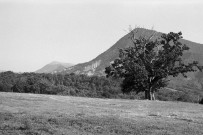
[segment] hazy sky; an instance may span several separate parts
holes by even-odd
[[[89,61],[112,46],[118,40],[127,33],[126,31],[130,25],[144,27],[149,29],[152,27],[158,31],[167,33],[171,31],[176,32],[182,31],[184,38],[199,43],[203,43],[203,0],[119,0],[37,0],[0,0],[0,70],[11,70],[17,72],[26,72],[35,71],[51,61],[57,61],[77,64],[78,63]]]

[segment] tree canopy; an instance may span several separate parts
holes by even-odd
[[[154,94],[157,90],[166,86],[168,81],[168,77],[171,76],[175,77],[181,74],[186,78],[188,72],[193,72],[198,70],[202,71],[203,67],[198,64],[198,61],[184,62],[182,58],[184,52],[190,49],[188,46],[180,42],[180,39],[183,38],[181,32],[177,33],[171,32],[167,34],[163,34],[158,38],[155,31],[150,34],[149,36],[143,35],[136,37],[136,31],[131,31],[130,36],[133,46],[123,49],[119,49],[119,58],[115,59],[105,70],[107,77],[112,76],[118,78],[123,78],[122,88],[123,92],[127,92],[136,91],[137,93],[141,92],[145,92],[145,98],[150,100],[154,98]]]

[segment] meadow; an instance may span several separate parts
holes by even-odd
[[[117,134],[124,135],[128,135],[132,134],[139,135],[175,135],[173,134],[182,135],[203,135],[203,105],[183,102],[159,101],[137,100],[113,99],[105,99],[81,97],[49,95],[18,93],[12,93],[0,92],[0,135],[98,135],[106,135],[108,134],[113,135]]]

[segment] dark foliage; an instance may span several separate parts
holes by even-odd
[[[117,79],[117,80],[110,78],[100,77],[94,76],[90,77],[85,75],[65,74],[66,75],[56,74],[47,74],[29,73],[25,73],[21,74],[10,72],[6,72],[0,73],[0,92],[11,92],[28,93],[45,94],[62,95],[79,96],[88,97],[105,98],[109,98],[132,99],[144,99],[145,97],[143,92],[137,93],[132,91],[127,94],[122,92],[120,86],[122,81]],[[197,92],[192,93],[191,91],[183,92],[179,91],[175,92],[167,90],[159,90],[156,94],[158,100],[169,101],[176,101],[193,102],[197,102],[198,98],[197,98],[200,94]]]
[[[122,87],[122,91],[127,92],[136,91],[137,93],[141,92],[145,92],[145,98],[150,100],[154,97],[154,93],[160,89],[166,87],[168,83],[168,77],[171,76],[176,77],[180,74],[187,78],[186,73],[195,71],[199,70],[201,71],[203,67],[199,65],[197,61],[187,62],[189,63],[184,63],[182,58],[183,52],[189,50],[189,47],[179,41],[182,37],[182,32],[176,33],[171,32],[167,34],[162,34],[160,38],[156,38],[156,32],[152,33],[151,35],[147,37],[143,35],[137,38],[135,35],[136,31],[132,31],[132,41],[134,46],[122,49],[119,50],[119,58],[115,59],[113,63],[108,67],[105,70],[107,77],[112,76],[116,78],[123,78]]]
[[[116,98],[117,93],[121,93],[119,80],[107,79],[109,78],[93,76],[91,77],[85,75],[65,74],[66,75],[58,74],[46,74],[30,73],[16,74],[18,73],[8,72],[0,73],[0,91],[9,92],[31,93],[44,94],[54,94],[65,95],[80,96],[91,97],[112,98]]]

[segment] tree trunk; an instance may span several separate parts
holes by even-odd
[[[149,88],[149,89],[145,91],[145,99],[151,100],[155,100],[155,98],[154,91],[152,91],[152,87]]]
[[[145,93],[145,99],[151,100],[151,95],[149,90],[146,90]]]
[[[145,92],[145,99],[148,99],[148,94],[146,89]]]
[[[155,97],[154,92],[150,92],[151,98],[151,100],[155,100]]]

